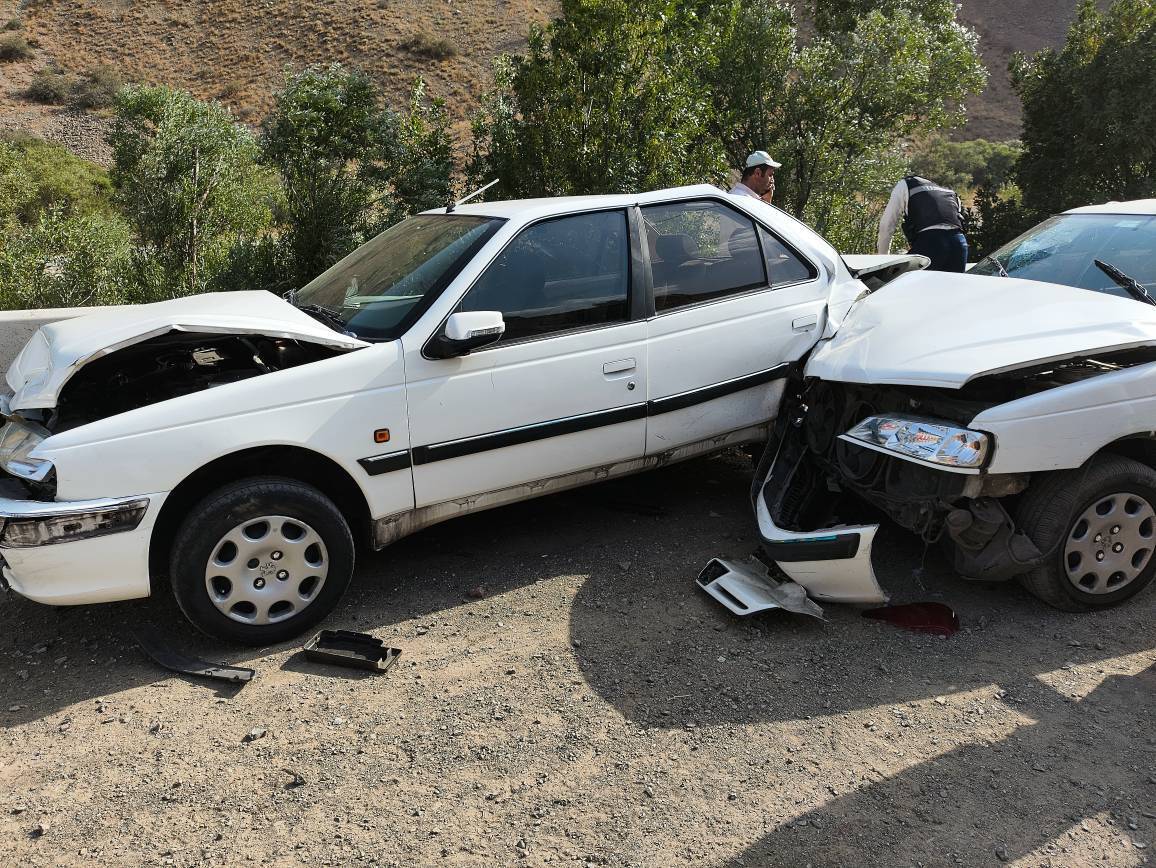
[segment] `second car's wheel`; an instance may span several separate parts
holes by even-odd
[[[354,544],[348,524],[334,503],[317,489],[293,480],[271,476],[242,480],[211,493],[191,510],[177,532],[170,559],[170,574],[175,596],[183,612],[196,627],[215,637],[250,645],[272,644],[291,638],[319,622],[334,608],[350,581],[354,563]]]
[[[1120,455],[1099,455],[1077,470],[1050,473],[1032,481],[1018,508],[1018,525],[1047,556],[1044,564],[1020,578],[1023,585],[1034,594],[1057,608],[1072,611],[1083,611],[1115,605],[1137,594],[1156,577],[1156,472],[1151,467]]]

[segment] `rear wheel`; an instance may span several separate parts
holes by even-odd
[[[1021,577],[1021,582],[1029,591],[1057,608],[1072,611],[1085,611],[1119,604],[1143,590],[1156,574],[1156,471],[1136,460],[1114,455],[1099,455],[1077,470],[1052,473],[1031,484],[1018,509],[1018,525],[1046,555],[1044,565]]]
[[[196,627],[215,637],[250,645],[274,644],[293,637],[319,622],[335,607],[351,579],[354,562],[354,544],[347,522],[332,501],[314,487],[289,479],[266,477],[243,480],[217,490],[192,509],[178,531],[171,555],[170,573],[175,596],[183,612]]]

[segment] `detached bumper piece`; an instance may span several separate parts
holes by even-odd
[[[823,610],[807,597],[806,589],[793,582],[782,582],[771,577],[766,566],[756,560],[740,563],[714,558],[703,569],[696,581],[704,591],[737,616],[745,616],[773,609],[778,609],[823,619]]]
[[[795,532],[778,527],[771,518],[765,488],[756,499],[756,515],[765,551],[791,579],[803,587],[810,596],[820,600],[835,602],[881,604],[889,599],[876,579],[871,561],[871,552],[878,525],[845,525],[808,532]]]
[[[368,634],[344,630],[322,630],[304,646],[305,656],[310,660],[335,665],[366,670],[378,673],[385,672],[396,660],[401,653],[400,649],[385,646],[384,641]]]
[[[219,680],[237,684],[242,684],[252,680],[255,674],[254,669],[206,662],[179,654],[165,647],[154,638],[137,634],[135,638],[139,646],[148,657],[163,668],[182,674]]]

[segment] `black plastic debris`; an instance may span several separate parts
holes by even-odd
[[[154,637],[136,633],[135,638],[138,645],[145,654],[161,667],[177,673],[241,684],[248,682],[255,676],[255,670],[245,667],[239,667],[207,662],[179,654],[164,646]]]
[[[401,653],[400,649],[385,646],[384,641],[368,634],[345,630],[322,630],[303,647],[307,658],[313,661],[382,673],[386,671]]]
[[[942,603],[924,602],[880,607],[866,610],[862,612],[863,617],[883,621],[909,630],[948,637],[960,630],[960,621],[954,610]]]

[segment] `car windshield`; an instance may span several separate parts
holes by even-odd
[[[1116,214],[1069,214],[1055,216],[1043,222],[979,262],[969,272],[973,274],[1001,275],[1001,265],[1007,276],[1067,285],[1124,297],[1132,297],[1094,262],[1098,259],[1118,269],[1150,290],[1156,288],[1156,216]]]
[[[314,306],[323,310],[331,324],[343,323],[346,330],[357,337],[369,340],[391,340],[400,337],[462,269],[504,221],[494,218],[460,215],[433,214],[415,216],[401,221],[355,250],[295,293],[293,300],[298,307]]]

